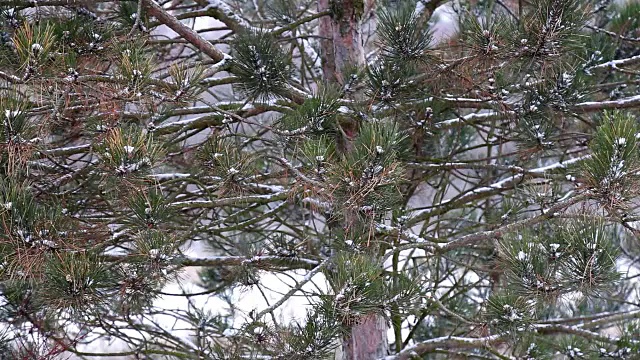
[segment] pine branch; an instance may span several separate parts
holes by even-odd
[[[237,14],[226,4],[221,0],[197,0],[196,2],[201,6],[202,6],[208,15],[222,22],[231,30],[235,32],[251,29],[253,28],[247,21]]]
[[[444,242],[422,241],[421,237],[419,242],[399,245],[386,253],[383,259],[385,261],[393,255],[393,253],[415,248],[422,248],[434,253],[444,253],[464,247],[473,246],[486,241],[502,237],[506,234],[530,227],[550,219],[556,217],[558,213],[565,210],[569,207],[588,199],[588,195],[582,194],[564,200],[547,209],[543,209],[543,212],[539,215],[514,222],[497,228],[493,230],[477,232]]]
[[[483,348],[498,343],[507,336],[510,334],[504,333],[478,338],[450,336],[440,337],[427,340],[405,348],[397,354],[387,356],[379,359],[380,360],[409,360],[421,355],[435,350],[436,349],[454,349],[477,348]]]
[[[486,170],[501,170],[526,175],[530,175],[536,178],[539,174],[518,166],[511,165],[489,164],[465,162],[457,162],[455,163],[436,163],[432,164],[414,163],[407,163],[408,167],[424,170],[444,170],[463,169]]]
[[[309,259],[292,257],[272,256],[255,256],[251,257],[237,256],[213,256],[203,257],[181,256],[176,258],[171,262],[181,267],[188,267],[192,266],[203,267],[240,266],[249,266],[261,268],[296,269],[296,268],[309,269],[314,269],[320,264],[318,261]],[[126,263],[131,261],[133,262],[138,260],[126,255],[110,255],[104,254],[99,257],[102,261],[109,262]]]
[[[591,331],[583,329],[577,326],[556,325],[540,324],[536,324],[534,327],[538,333],[543,334],[566,334],[575,335],[592,341],[596,341],[606,343],[613,345],[619,343],[621,339],[601,334]]]
[[[57,156],[62,156],[78,154],[85,153],[91,149],[91,144],[86,144],[84,145],[79,145],[60,148],[50,149],[42,151],[45,155],[54,157]]]
[[[500,237],[505,234],[521,229],[532,226],[554,217],[558,212],[562,211],[575,204],[582,202],[589,197],[585,194],[577,195],[566,200],[558,202],[553,206],[547,209],[543,209],[542,214],[534,217],[529,218],[510,224],[500,227],[495,230],[481,232],[464,236],[460,238],[452,240],[440,245],[439,251],[450,251],[455,249],[473,244],[478,242]]]
[[[281,35],[285,32],[290,31],[297,28],[301,25],[312,21],[322,17],[331,15],[331,10],[324,10],[326,11],[319,12],[300,19],[286,26],[276,28],[270,31],[270,35],[277,36]]]
[[[505,332],[499,334],[478,338],[449,336],[430,339],[405,348],[399,353],[381,358],[378,360],[409,360],[413,358],[438,349],[484,349],[500,342],[512,334]],[[566,334],[575,335],[594,341],[600,341],[611,344],[616,344],[620,339],[603,335],[573,326],[539,324],[535,324],[530,327],[541,334],[548,335]]]
[[[640,317],[640,310],[632,310],[628,311],[607,312],[575,317],[550,319],[549,320],[541,321],[540,324],[567,325],[578,325],[585,328],[596,328],[620,322],[624,320],[636,319]]]
[[[640,109],[635,30],[638,4],[611,5],[604,1],[596,14],[582,11],[583,0],[475,1],[461,7],[474,21],[458,24],[459,32],[445,42],[431,34],[441,28],[428,21],[445,0],[415,1],[405,7],[370,0],[256,1],[203,0],[179,1],[0,0],[0,80],[8,84],[0,93],[0,259],[2,315],[17,324],[41,316],[65,315],[33,330],[43,345],[76,351],[76,329],[120,339],[136,353],[159,350],[175,358],[265,356],[320,359],[342,343],[344,358],[357,357],[361,360],[465,356],[508,359],[596,353],[613,358],[636,356],[638,319],[628,287],[634,276],[620,276],[623,266],[637,266],[637,204],[639,131],[634,110]],[[158,308],[157,297],[175,269],[204,266],[203,293],[223,298],[237,285],[257,289],[268,302],[265,309],[245,322],[233,312],[246,310],[241,303],[232,303],[229,311],[201,308],[194,294],[171,298],[189,301],[187,311]],[[305,323],[282,324],[272,316],[307,288],[310,307]],[[287,273],[295,278],[272,302],[259,274]],[[389,356],[384,313],[391,314],[397,354]],[[180,250],[194,240],[209,252],[185,257]],[[619,325],[629,329],[618,339],[601,330]],[[318,276],[325,276],[330,290],[308,287]],[[196,30],[205,18],[220,20],[223,25]],[[180,326],[163,326],[160,316],[178,321]],[[226,331],[232,322],[239,331],[230,336]],[[568,313],[557,298],[572,302]],[[403,340],[402,329],[409,321],[409,334]],[[590,301],[572,303],[580,295]],[[172,33],[159,40],[165,27]]]
[[[214,208],[222,206],[252,204],[256,203],[265,204],[276,201],[281,201],[286,199],[291,195],[287,190],[279,193],[264,195],[251,195],[229,198],[224,198],[213,200],[200,200],[178,201],[171,203],[171,207],[182,208]]]
[[[23,80],[20,78],[14,75],[5,73],[5,72],[0,71],[0,79],[6,80],[8,82],[12,84],[18,84],[23,83]]]
[[[435,205],[433,210],[424,210],[416,212],[411,219],[407,222],[407,226],[412,226],[428,218],[446,213],[449,209],[453,209],[462,204],[468,204],[469,202],[499,194],[523,184],[528,179],[532,177],[544,177],[548,175],[548,171],[559,169],[563,169],[570,165],[573,165],[591,157],[590,154],[579,157],[551,164],[543,167],[528,170],[524,173],[511,176],[485,187],[478,188],[465,192],[454,198],[443,200],[437,205]]]
[[[634,42],[640,42],[640,38],[632,38],[624,36],[621,34],[616,33],[605,29],[590,25],[587,25],[587,29],[588,28],[595,31],[599,33],[603,33],[615,38],[625,41]]]
[[[455,118],[440,121],[433,124],[434,128],[439,129],[445,129],[463,126],[466,125],[480,124],[486,121],[500,120],[509,118],[511,116],[515,115],[515,113],[510,111],[506,112],[499,112],[489,111],[491,112],[478,113],[474,113],[462,116]]]
[[[612,60],[604,63],[592,66],[587,70],[599,70],[614,69],[618,67],[625,66],[635,65],[640,63],[640,54],[632,57],[623,59],[616,60]]]
[[[271,313],[283,304],[297,292],[317,274],[321,271],[326,267],[330,260],[331,259],[326,259],[313,269],[306,274],[302,280],[301,280],[277,301],[273,304],[267,308],[261,311],[255,318],[260,319],[265,315]]]
[[[189,27],[185,25],[165,10],[153,0],[139,0],[143,1],[151,16],[155,16],[160,22],[166,25],[181,36],[188,41],[198,49],[213,59],[218,62],[228,59],[228,55],[219,50],[209,42]]]
[[[38,1],[30,0],[0,0],[0,6],[15,6],[19,8],[29,8],[43,6],[63,6],[80,5],[102,3],[109,3],[114,1],[112,0],[36,0]]]
[[[615,109],[625,109],[636,108],[640,107],[640,95],[624,98],[617,100],[586,102],[580,103],[575,105],[573,109],[579,113],[584,113],[604,110]]]

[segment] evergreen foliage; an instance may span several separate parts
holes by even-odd
[[[405,0],[401,1],[321,0],[176,0],[170,1],[0,0],[0,359],[93,359],[111,357],[158,359],[317,359],[364,360],[442,359],[640,359],[639,267],[640,75],[640,1],[544,0]],[[443,17],[456,22],[449,37],[439,36]]]

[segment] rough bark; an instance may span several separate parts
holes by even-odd
[[[320,12],[330,10],[332,16],[320,18],[319,35],[321,39],[321,50],[323,70],[325,81],[343,84],[345,70],[349,65],[362,66],[365,62],[361,22],[364,11],[364,0],[318,0],[318,8]]]
[[[356,325],[352,328],[349,336],[343,339],[342,360],[370,360],[382,358],[388,354],[387,325],[386,320],[381,315],[371,314],[361,319],[360,323]]]
[[[345,84],[346,70],[351,66],[361,67],[365,65],[365,54],[363,45],[362,24],[365,11],[365,0],[318,0],[318,11],[331,10],[331,16],[320,18],[319,30],[324,80],[328,83]],[[388,351],[387,330],[388,326],[383,316],[371,314],[360,319],[358,323],[352,327],[351,332],[343,338],[341,360],[373,360],[387,355]],[[372,8],[375,0],[367,0],[367,8]],[[345,146],[343,151],[348,151],[349,147]]]

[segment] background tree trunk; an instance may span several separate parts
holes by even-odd
[[[365,10],[365,0],[318,0],[318,11],[332,10],[332,16],[320,18],[319,33],[321,40],[321,53],[324,78],[327,83],[345,84],[345,73],[349,66],[356,66],[361,67],[365,65],[365,54],[361,27]],[[374,360],[388,354],[387,325],[386,320],[381,315],[371,314],[360,319],[358,323],[352,327],[350,334],[344,337],[342,345],[342,360]],[[368,0],[366,8],[373,8],[374,0]]]
[[[353,326],[349,336],[343,339],[342,360],[372,360],[381,358],[388,354],[387,325],[386,320],[381,316],[374,313],[362,318],[358,324]]]
[[[321,40],[321,50],[324,78],[329,82],[344,84],[344,71],[350,65],[364,65],[365,61],[361,23],[365,7],[364,0],[318,0],[318,11],[332,10],[332,16],[320,18],[319,33]]]

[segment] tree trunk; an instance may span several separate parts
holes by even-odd
[[[381,358],[388,354],[387,325],[386,320],[382,316],[375,314],[371,314],[363,317],[357,325],[353,326],[349,335],[343,339],[342,360],[372,360]]]
[[[328,82],[336,82],[344,85],[344,72],[349,65],[358,66],[364,65],[365,61],[361,23],[365,5],[364,0],[318,0],[318,11],[332,10],[332,16],[320,18],[319,31],[324,78]]]
[[[363,15],[365,11],[365,0],[318,0],[318,11],[332,10],[332,16],[320,18],[319,30],[323,71],[325,81],[329,83],[345,84],[346,70],[351,66],[361,67],[365,65],[365,54],[363,44],[362,28]],[[375,360],[388,354],[387,324],[383,316],[373,314],[369,314],[360,319],[358,323],[352,327],[351,332],[343,338],[342,347],[342,360]],[[373,8],[374,0],[367,0],[367,8]]]

